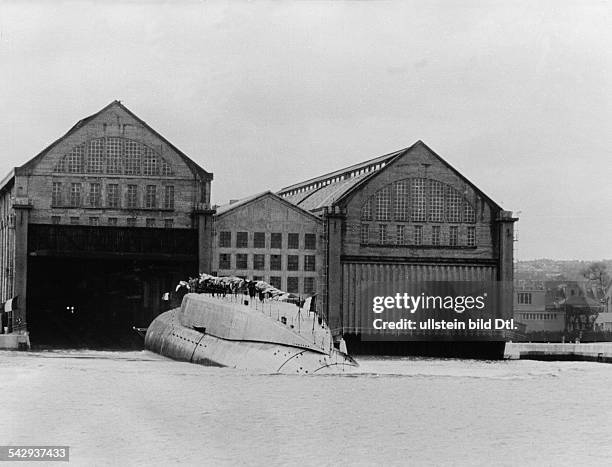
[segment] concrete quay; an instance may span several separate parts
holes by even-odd
[[[519,343],[507,342],[505,348],[504,359],[523,359],[553,361],[557,360],[578,361],[594,361],[608,363],[612,363],[612,342],[591,343]]]

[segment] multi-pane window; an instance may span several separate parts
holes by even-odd
[[[532,304],[532,295],[531,293],[523,292],[519,292],[518,295],[518,304]]]
[[[368,244],[369,242],[369,225],[367,224],[361,224],[360,235],[360,243],[363,244]]]
[[[60,206],[62,203],[62,183],[60,182],[53,182],[52,187],[52,206]]]
[[[137,185],[127,185],[126,199],[127,203],[126,202],[128,210],[129,209],[133,209],[138,207],[138,194]]]
[[[73,225],[79,225],[80,223],[80,218],[75,216],[74,217],[70,217],[70,224]]]
[[[457,246],[458,244],[458,226],[450,226],[449,229],[449,245],[452,246]]]
[[[423,228],[421,225],[417,225],[415,226],[414,227],[414,242],[412,242],[416,245],[422,245],[423,241]]]
[[[83,172],[83,166],[84,150],[82,145],[74,147],[71,151],[67,156],[67,168],[68,172],[75,173],[79,173]]]
[[[277,288],[277,289],[281,289],[281,277],[279,276],[270,276],[270,280],[269,282],[271,286]]]
[[[304,258],[304,271],[315,271],[315,255],[305,255]]]
[[[106,138],[107,172],[110,174],[121,174],[122,170],[121,157],[122,159],[122,139],[118,138]]]
[[[288,255],[287,258],[287,270],[292,271],[297,271],[299,268],[299,256],[297,255]]]
[[[52,224],[54,224],[56,225],[60,223],[60,216],[52,216],[51,219]]]
[[[231,269],[231,254],[225,253],[221,253],[219,256],[219,268],[222,269]]]
[[[281,249],[282,247],[282,233],[278,233],[275,232],[271,233],[271,248],[276,249]]]
[[[409,193],[409,180],[402,180],[395,183],[394,213],[394,220],[405,221],[409,220],[409,207],[410,209],[409,200],[410,202]]]
[[[159,170],[158,159],[156,155],[148,148],[145,148],[145,153],[143,159],[143,174],[146,176],[155,176],[159,174]]]
[[[130,217],[126,219],[126,223],[128,227],[135,227],[137,223],[137,218],[133,217]]]
[[[265,255],[263,254],[254,254],[253,257],[253,269],[256,270],[264,270],[265,268]]]
[[[282,268],[282,264],[281,255],[270,255],[270,270],[281,270]]]
[[[219,234],[219,246],[222,247],[231,247],[231,231],[221,231]]]
[[[371,220],[372,218],[372,197],[370,197],[364,204],[362,207],[361,216],[361,220]]]
[[[298,249],[299,247],[299,233],[289,233],[288,236],[288,248],[291,249]]]
[[[97,139],[94,139],[89,142],[88,170],[89,172],[94,173],[102,173],[104,170],[104,140],[101,138]]]
[[[462,197],[456,190],[449,188],[447,195],[447,221],[455,223],[457,222],[461,222],[461,209],[463,201]]]
[[[265,232],[255,232],[254,235],[254,248],[265,248]]]
[[[164,219],[164,228],[173,228],[174,226],[174,219],[170,218],[166,218],[168,219]]]
[[[162,159],[161,164],[161,175],[163,176],[167,176],[172,175],[172,171],[171,167],[166,161]]]
[[[396,228],[396,243],[399,245],[403,245],[406,243],[405,232],[405,226],[403,225],[397,225]]]
[[[434,226],[432,226],[432,245],[440,245],[441,241],[441,227],[438,225]]]
[[[119,184],[108,184],[107,187],[107,207],[112,208],[119,208]]]
[[[147,227],[151,228],[156,226],[156,219],[154,218],[146,218],[146,224],[145,222],[146,227]]]
[[[89,196],[89,205],[92,207],[100,207],[101,205],[101,184],[99,183],[91,183],[90,185]]]
[[[125,142],[125,175],[140,175],[141,155],[141,145],[134,141],[129,141],[129,140]]]
[[[297,277],[289,276],[291,277],[287,277],[287,292],[292,293],[299,293],[299,284],[298,277]]]
[[[248,255],[246,254],[236,254],[236,269],[248,269]]]
[[[247,248],[248,246],[248,232],[237,232],[236,241],[236,247],[239,248]]]
[[[411,201],[412,219],[413,221],[424,222],[426,219],[426,179],[413,179],[411,186]]]
[[[145,189],[145,208],[153,208],[157,207],[157,187],[154,185],[147,185]]]
[[[475,227],[468,227],[467,230],[467,246],[475,246],[476,242],[475,235]]]
[[[472,206],[467,202],[465,202],[464,207],[464,222],[474,223],[475,221],[475,212]]]
[[[376,192],[375,196],[376,208],[376,220],[381,220],[385,221],[390,219],[390,189],[388,186]]]
[[[70,205],[73,206],[80,206],[81,204],[81,183],[71,183],[70,198]]]
[[[305,234],[305,249],[310,250],[315,250],[316,248],[316,234],[307,234],[309,233]]]
[[[316,290],[315,279],[314,277],[305,277],[304,280],[304,294],[314,294]]]
[[[89,225],[92,226],[99,226],[99,217],[89,217]]]
[[[164,187],[164,209],[174,209],[175,205],[174,201],[174,197],[175,191],[174,186],[168,185]]]
[[[433,222],[442,222],[444,219],[444,201],[445,197],[444,195],[445,189],[444,191],[445,186],[441,183],[430,179],[430,220]]]
[[[107,222],[109,226],[116,226],[118,221],[119,220],[115,217],[109,217],[107,221]]]
[[[388,226],[385,224],[379,224],[379,243],[382,244],[388,243],[389,238],[388,237]]]

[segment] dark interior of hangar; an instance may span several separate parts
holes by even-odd
[[[85,259],[46,257],[31,257],[28,266],[28,326],[33,347],[78,348],[143,348],[143,339],[132,327],[147,327],[152,319],[167,308],[167,303],[161,300],[163,293],[172,290],[180,280],[193,275],[197,268],[196,264],[180,264],[167,262],[111,259]]]

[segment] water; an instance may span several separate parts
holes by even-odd
[[[0,352],[0,444],[49,444],[70,445],[72,465],[168,465],[179,462],[190,465],[525,465],[609,465],[612,454],[612,365],[584,362],[484,361],[395,358],[360,358],[361,372],[350,376],[302,376],[255,374],[231,369],[204,367],[172,361],[148,352],[53,351],[49,352]]]

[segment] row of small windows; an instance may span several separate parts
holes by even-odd
[[[468,226],[460,230],[460,226],[451,226],[445,227],[438,225],[429,226],[417,225],[403,225],[373,224],[361,223],[360,243],[364,245],[372,244],[387,245],[408,245],[447,246],[454,247],[463,246],[472,247],[476,246],[476,232],[474,226]]]
[[[119,226],[119,219],[116,217],[101,218],[97,216],[90,216],[84,219],[79,216],[69,216],[69,225],[76,225],[105,226]],[[159,219],[153,218],[146,218],[144,221],[144,226],[150,228],[155,228],[159,227],[170,228],[174,228],[174,219],[168,218],[163,220],[162,224]],[[141,220],[135,217],[129,217],[124,219],[125,223],[123,225],[130,227],[134,227],[141,226]],[[58,224],[62,223],[62,216],[52,216],[51,219],[52,224]]]
[[[132,175],[159,176],[172,176],[172,170],[169,164],[149,147],[141,143],[124,138],[116,137],[105,137],[103,138],[93,139],[74,147],[69,153],[63,156],[54,168],[54,172],[61,173],[98,173]]]
[[[517,298],[518,304],[532,304],[532,294],[527,292],[520,292],[517,294]]]
[[[265,281],[277,289],[296,294],[300,293],[300,282],[303,286],[301,291],[306,295],[310,295],[316,292],[316,277],[305,277],[301,278],[296,276],[288,276],[284,285],[282,282],[282,277],[278,276],[259,276],[255,275],[250,278],[251,280],[258,281]],[[236,276],[245,279],[250,279],[246,276]]]
[[[286,255],[285,262],[285,269],[283,265],[282,255],[248,254],[244,254],[240,253],[233,255],[229,253],[221,253],[219,256],[219,269],[226,270],[232,269],[241,270],[281,270],[296,271],[300,270],[300,263],[303,271],[316,271],[316,262],[315,255],[303,255],[301,262],[299,255]],[[234,263],[232,266],[232,256],[234,256]]]
[[[465,223],[475,223],[475,212],[471,204],[456,190],[450,186],[436,180],[421,178],[413,178],[398,181],[384,187],[368,198],[361,208],[361,219],[365,221],[373,220],[382,221],[391,221],[434,222]]]
[[[159,199],[159,187],[155,185],[145,185],[140,193],[138,185],[129,184],[125,186],[117,184],[108,184],[104,185],[105,197],[103,198],[103,185],[98,182],[84,184],[80,182],[73,183],[53,182],[51,203],[53,207],[68,207],[121,208],[134,209],[142,207],[149,209],[161,208],[166,209],[174,209],[174,201],[175,191],[174,186],[166,185],[162,188],[162,200]],[[123,189],[123,196],[119,195]]]
[[[556,320],[557,318],[557,313],[518,313],[518,318],[524,319],[527,320]]]
[[[271,232],[269,238],[265,232],[253,232],[252,237],[249,232],[243,232],[219,231],[219,247],[232,247],[232,236],[235,240],[234,246],[237,248],[249,248],[251,244],[253,248],[266,248],[267,243],[271,249],[283,249],[283,233],[279,232]],[[300,249],[300,233],[288,233],[287,238],[287,249]],[[304,234],[304,249],[308,250],[312,250],[316,249],[316,234],[307,234]]]

